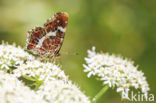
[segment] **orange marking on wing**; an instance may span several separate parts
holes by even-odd
[[[28,50],[30,50],[34,48],[34,45],[33,44],[29,44],[27,47]]]
[[[41,48],[39,49],[40,53],[44,53],[45,51],[45,50]]]

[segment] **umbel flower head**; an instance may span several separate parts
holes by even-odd
[[[19,66],[18,67],[18,68],[13,71],[14,75],[17,77],[25,76],[25,75],[29,77],[37,77],[39,81],[40,79],[41,81],[44,80],[44,81],[47,80],[68,80],[68,78],[65,74],[64,71],[61,70],[60,67],[55,64],[50,63],[48,62],[44,63],[37,60],[30,61],[30,60],[26,62],[26,63]]]
[[[25,60],[30,59],[32,60],[34,57],[30,55],[26,52],[19,46],[17,48],[15,44],[11,45],[9,45],[6,43],[2,43],[0,46],[0,69],[7,71],[8,70],[12,68],[15,68],[19,65],[23,64]]]
[[[90,103],[90,102],[87,96],[85,96],[83,92],[81,92],[79,88],[73,84],[68,80],[68,76],[65,75],[64,71],[60,69],[60,66],[59,66],[54,63],[46,62],[42,62],[38,60],[35,60],[35,57],[26,52],[20,47],[16,47],[15,45],[11,45],[5,44],[4,43],[0,45],[0,103],[8,103],[6,102],[13,103]]]
[[[40,86],[39,90],[36,92],[42,96],[40,97],[44,97],[46,101],[51,101],[51,103],[90,103],[89,99],[81,92],[79,88],[71,83],[71,81],[53,80],[55,81],[48,81],[42,84],[44,85]]]
[[[28,87],[24,86],[24,84],[12,75],[10,74],[8,74],[2,71],[0,71],[0,103],[49,103],[47,102],[43,99],[36,93]]]
[[[143,72],[137,70],[138,67],[136,66],[134,66],[133,62],[126,59],[124,59],[120,56],[110,55],[106,53],[96,53],[95,51],[95,47],[92,47],[92,50],[88,50],[88,57],[85,58],[86,64],[83,65],[85,69],[84,68],[84,72],[88,72],[88,77],[95,76],[97,76],[102,82],[103,80],[103,84],[106,84],[110,86],[108,87],[115,87],[117,88],[116,91],[121,93],[122,94],[122,98],[127,98],[128,100],[128,94],[130,90],[130,87],[134,87],[136,89],[141,89],[141,91],[145,94],[147,94],[149,90],[149,87]]]

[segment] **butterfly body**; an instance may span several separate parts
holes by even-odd
[[[28,31],[27,48],[27,49],[31,51],[35,54],[41,57],[52,58],[58,55],[58,54],[63,43],[64,38],[66,30],[66,29],[68,22],[68,14],[63,12],[58,12],[60,13],[56,13],[53,18],[48,19],[46,23],[45,23],[43,27],[35,27],[37,28],[30,30],[32,31]]]

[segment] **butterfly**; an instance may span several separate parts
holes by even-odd
[[[66,29],[68,22],[68,14],[65,12],[57,12],[53,17],[48,19],[44,25],[43,27],[36,27],[30,31],[28,31],[28,35],[26,43],[26,48],[34,54],[38,55],[39,57],[52,58],[57,57],[55,56],[59,55],[59,52],[63,43],[63,42],[65,35]]]

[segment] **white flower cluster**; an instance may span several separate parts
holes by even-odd
[[[90,103],[90,102],[87,96],[86,96],[81,92],[79,88],[78,88],[69,81],[67,76],[65,74],[60,68],[59,66],[53,63],[47,62],[43,62],[34,59],[36,58],[32,56],[26,52],[21,48],[14,45],[3,44],[1,45],[0,46],[0,103],[51,103]],[[21,79],[18,77],[23,77],[25,76],[30,79],[34,79],[31,77],[34,77],[38,79],[36,80],[42,81],[40,85],[39,83],[39,88],[34,90],[29,88],[28,85],[22,85],[26,82],[18,80]],[[8,70],[13,71],[9,74]]]
[[[8,74],[2,71],[0,71],[0,103],[49,103],[47,102],[41,98],[40,99],[40,95],[39,95],[29,88],[23,85],[23,83],[21,82],[16,78],[10,74]]]
[[[26,52],[20,47],[16,47],[15,45],[8,45],[3,43],[3,44],[0,45],[0,69],[4,70],[8,70],[12,67],[17,67],[15,66],[23,64],[24,60],[27,59],[33,59],[33,57]]]
[[[44,98],[48,101],[51,101],[51,103],[90,103],[89,99],[78,89],[80,88],[78,88],[69,81],[65,82],[67,81],[57,80],[53,80],[55,81],[49,81],[44,83],[39,89],[38,93],[39,95],[40,93],[41,97],[46,97]]]
[[[24,64],[20,65],[18,68],[13,71],[15,76],[20,77],[26,75],[30,77],[39,77],[38,80],[57,80],[55,79],[67,80],[67,76],[65,75],[64,71],[63,71],[59,68],[60,67],[56,65],[48,62],[47,63],[43,63],[37,60],[32,60],[34,61],[28,61]]]
[[[128,100],[128,93],[130,89],[130,87],[134,87],[136,89],[141,89],[142,92],[146,94],[148,93],[149,89],[149,87],[143,72],[137,70],[137,66],[134,66],[132,61],[126,60],[128,59],[123,59],[122,57],[118,56],[101,53],[96,53],[95,51],[95,47],[93,47],[92,50],[88,50],[88,56],[85,60],[87,64],[87,65],[85,64],[83,65],[85,69],[84,68],[84,72],[88,72],[88,77],[90,77],[92,75],[97,76],[104,84],[108,84],[110,88],[111,87],[117,87],[117,92],[119,92],[122,94],[122,98],[127,98]]]

